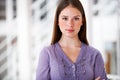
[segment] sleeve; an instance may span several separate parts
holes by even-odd
[[[41,52],[40,54],[38,63],[36,73],[36,80],[51,80],[48,78],[50,78],[49,74],[50,75],[49,73],[50,71],[49,64],[49,57],[48,52],[46,48],[44,48]]]
[[[108,80],[106,72],[104,66],[104,62],[101,54],[99,52],[97,56],[96,56],[94,69],[95,73],[95,79],[100,76],[101,79],[99,80]]]

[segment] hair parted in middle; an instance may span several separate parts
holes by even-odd
[[[84,9],[80,1],[78,0],[60,0],[60,1],[57,7],[54,20],[54,25],[52,38],[51,45],[54,44],[59,41],[62,35],[62,32],[61,32],[58,24],[59,16],[62,10],[68,6],[70,5],[73,6],[73,7],[78,9],[82,15],[83,23],[83,25],[82,25],[80,30],[78,34],[79,40],[88,45],[89,45],[86,34],[86,18],[85,14]]]

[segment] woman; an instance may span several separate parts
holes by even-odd
[[[36,80],[107,80],[107,78],[104,67],[104,63],[101,55],[99,51],[89,45],[86,36],[86,20],[84,10],[80,1],[78,0],[61,0],[57,8],[54,23],[54,29],[52,41],[50,46],[46,47],[41,51],[38,65],[37,70],[36,76]]]

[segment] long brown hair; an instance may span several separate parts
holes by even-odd
[[[80,40],[81,41],[86,44],[89,45],[88,40],[87,42],[86,29],[86,19],[84,9],[80,1],[78,0],[60,0],[60,3],[59,3],[57,8],[56,11],[54,22],[54,25],[52,38],[51,45],[54,44],[59,41],[62,35],[62,34],[59,28],[58,21],[59,16],[62,10],[66,7],[70,5],[71,5],[76,8],[81,12],[83,21],[83,25],[82,25],[80,30],[78,34],[78,36]]]

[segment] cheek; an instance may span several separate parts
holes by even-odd
[[[75,28],[80,29],[82,25],[82,22],[78,23],[77,23],[74,25],[78,27]]]
[[[81,28],[81,25],[80,27],[78,26],[76,30],[78,31],[76,32],[79,32]]]
[[[65,22],[64,22],[61,20],[59,20],[58,24],[60,28],[64,28],[65,26]]]
[[[81,27],[83,25],[83,21],[81,20],[79,24]]]
[[[75,26],[76,32],[79,32],[82,26],[82,24],[80,23],[75,25],[76,27]]]

